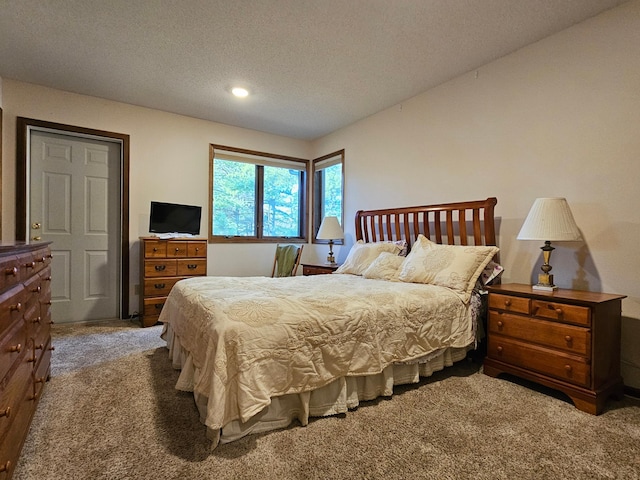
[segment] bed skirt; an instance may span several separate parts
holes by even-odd
[[[379,374],[355,377],[340,377],[327,385],[314,391],[273,397],[270,405],[244,423],[239,420],[231,421],[220,430],[207,427],[207,436],[212,442],[212,449],[220,443],[228,443],[239,439],[247,435],[284,428],[297,419],[303,426],[307,425],[310,417],[322,417],[344,413],[359,406],[359,402],[372,400],[381,396],[393,396],[393,386],[420,382],[420,377],[427,377],[465,358],[468,351],[474,348],[474,344],[461,348],[448,348],[433,353],[415,362],[390,365]],[[183,347],[169,324],[164,324],[162,338],[166,341],[173,367],[181,371],[176,386],[177,390],[193,392],[200,371],[194,366],[190,353]],[[208,397],[193,393],[201,422],[205,423],[208,407]]]

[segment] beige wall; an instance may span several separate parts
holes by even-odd
[[[640,262],[635,246],[640,238],[640,194],[636,186],[640,177],[640,57],[636,51],[640,41],[640,1],[636,0],[564,31],[316,141],[305,142],[20,83],[5,78],[2,85],[5,117],[2,208],[3,239],[12,239],[14,228],[15,116],[21,116],[129,134],[131,138],[131,310],[138,303],[132,288],[138,282],[136,237],[146,232],[150,199],[202,204],[208,211],[208,144],[217,143],[308,158],[346,148],[346,220],[347,246],[335,248],[340,259],[345,256],[353,236],[353,215],[357,209],[498,197],[499,244],[505,272],[504,281],[528,282],[537,275],[541,261],[537,242],[516,241],[516,235],[535,197],[566,196],[586,242],[579,244],[557,244],[551,261],[559,286],[619,293],[629,296],[623,303],[623,374],[627,384],[640,389],[640,291],[637,281]],[[272,246],[214,245],[209,247],[209,273],[215,275],[269,274]],[[305,261],[320,260],[325,250],[305,247]]]
[[[209,152],[209,143],[216,143],[304,158],[311,158],[309,142],[276,136],[87,96],[78,95],[15,81],[5,78],[3,83],[4,101],[4,147],[2,181],[2,224],[3,240],[8,241],[14,239],[15,225],[15,155],[16,117],[19,116],[130,135],[130,314],[137,310],[138,298],[134,290],[139,281],[138,260],[138,236],[148,234],[149,208],[151,200],[199,205],[203,206],[202,236],[207,235]],[[208,273],[215,275],[270,275],[274,245],[216,245],[209,248]]]
[[[640,387],[640,190],[640,59],[640,1],[634,1],[566,30],[314,142],[315,155],[345,147],[346,159],[346,219],[352,219],[356,209],[478,199],[493,196],[498,197],[499,237],[505,282],[530,282],[540,270],[540,242],[516,241],[516,236],[535,197],[566,196],[586,242],[577,244],[557,244],[551,262],[557,285],[624,294],[623,309],[623,373],[627,384]],[[353,234],[351,222],[345,226]]]

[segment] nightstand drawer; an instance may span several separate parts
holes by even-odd
[[[495,333],[548,347],[561,349],[571,353],[582,355],[589,358],[591,354],[591,333],[589,329],[530,318],[491,310],[489,314],[489,331]]]
[[[493,359],[553,377],[583,387],[589,387],[591,383],[590,378],[590,364],[587,359],[577,356],[570,355],[532,345],[526,344],[497,335],[491,335],[488,341],[488,355]]]
[[[590,309],[585,307],[548,301],[532,300],[532,314],[537,317],[558,321],[583,325],[590,326],[591,322],[590,315]]]
[[[518,313],[529,314],[530,312],[531,300],[527,298],[500,294],[491,294],[489,297],[489,308],[513,312]]]

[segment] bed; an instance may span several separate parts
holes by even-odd
[[[479,289],[499,274],[494,219],[495,198],[477,201],[356,212],[355,241],[344,263],[333,274],[279,278],[261,277],[204,277],[181,280],[171,290],[159,319],[163,324],[162,337],[166,342],[173,366],[181,371],[175,388],[192,393],[213,448],[251,434],[282,428],[297,420],[305,426],[311,418],[343,413],[379,396],[392,396],[394,385],[413,383],[462,359],[476,346],[481,308]]]

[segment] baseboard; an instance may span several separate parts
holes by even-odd
[[[632,397],[639,398],[640,400],[640,389],[628,386],[624,386],[624,394]]]

